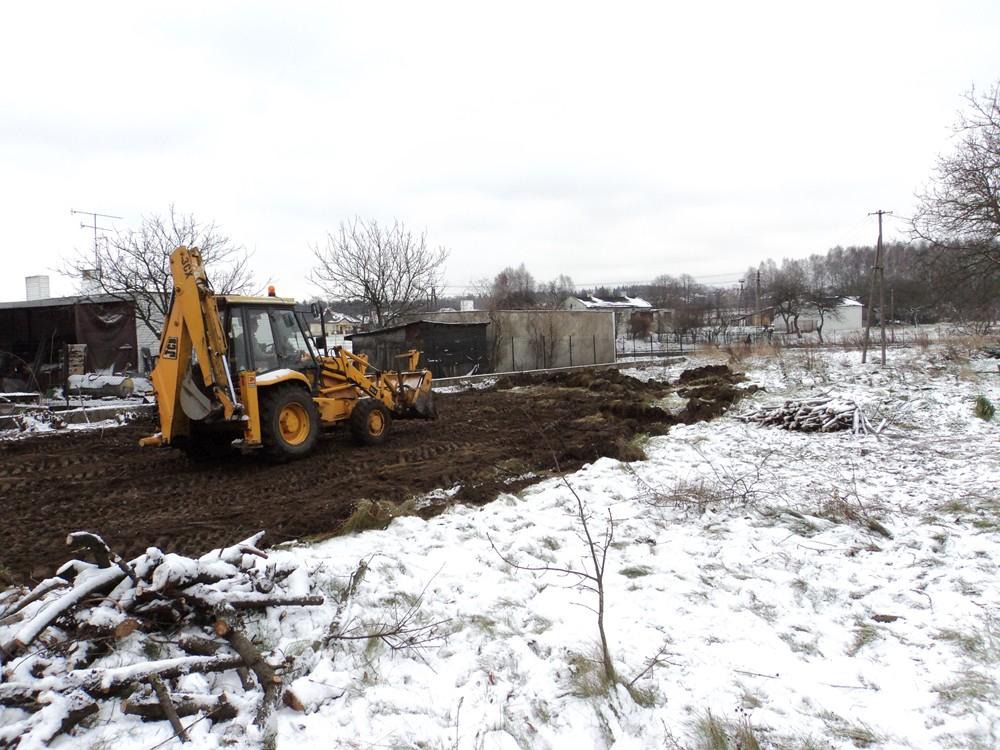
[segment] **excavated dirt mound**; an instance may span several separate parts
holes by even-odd
[[[74,433],[0,443],[0,573],[21,580],[51,575],[56,565],[67,559],[66,534],[83,529],[99,533],[120,554],[131,558],[149,546],[195,555],[265,528],[271,542],[336,532],[360,499],[402,501],[438,488],[461,486],[455,500],[474,503],[490,501],[501,491],[515,491],[554,470],[555,458],[563,470],[572,470],[603,455],[629,460],[639,457],[632,438],[640,434],[662,434],[673,424],[714,417],[738,397],[737,376],[726,369],[683,381],[690,400],[687,409],[675,416],[651,404],[674,389],[664,383],[644,383],[611,370],[504,379],[491,390],[437,395],[438,421],[396,421],[386,443],[378,447],[354,446],[345,428],[331,431],[308,458],[284,464],[269,463],[256,453],[213,463],[195,463],[171,449],[138,448],[136,440],[154,429],[152,424],[135,424],[103,432]]]

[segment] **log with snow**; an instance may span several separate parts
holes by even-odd
[[[82,375],[70,375],[67,381],[67,386],[70,394],[97,397],[110,397],[126,398],[132,396],[135,389],[135,384],[132,378],[121,376],[93,373],[89,373]]]
[[[8,602],[0,612],[0,748],[42,746],[100,711],[101,701],[125,699],[122,708],[147,720],[169,721],[174,735],[185,736],[178,717],[197,714],[214,722],[249,713],[263,732],[285,689],[281,673],[285,656],[269,654],[241,631],[243,614],[278,607],[322,605],[325,598],[312,593],[308,573],[293,563],[275,564],[259,546],[263,532],[233,545],[193,559],[152,548],[131,561],[122,560],[97,534],[77,531],[66,542],[78,552],[87,552],[91,560],[69,560],[55,575]],[[233,679],[225,680],[223,672],[249,669],[258,681],[239,679],[247,689],[233,693]],[[189,675],[204,675],[205,693],[179,690],[177,686]]]
[[[743,421],[778,427],[782,429],[809,432],[830,432],[842,430],[849,430],[856,434],[880,434],[886,425],[886,419],[882,420],[877,426],[873,426],[858,403],[853,400],[837,398],[830,396],[821,396],[816,398],[800,400],[787,400],[779,405],[762,406],[738,417]]]

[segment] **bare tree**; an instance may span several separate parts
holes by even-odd
[[[803,296],[803,303],[809,311],[815,314],[816,330],[820,343],[824,343],[823,328],[826,320],[831,314],[835,314],[837,307],[843,303],[843,297],[829,295],[822,288],[810,287]]]
[[[1000,268],[1000,80],[985,95],[978,95],[973,88],[966,96],[967,110],[960,114],[955,130],[956,144],[953,151],[938,158],[930,185],[918,196],[920,203],[912,224],[914,236],[939,246],[965,249],[971,268]]]
[[[537,287],[534,277],[526,268],[523,262],[516,268],[509,266],[496,275],[492,283],[491,295],[493,303],[497,309],[527,309],[537,307],[536,295]]]
[[[388,325],[417,308],[422,301],[434,296],[440,283],[448,252],[444,247],[432,249],[427,246],[426,233],[415,235],[397,220],[391,226],[383,226],[373,219],[364,221],[356,217],[349,222],[341,224],[336,234],[328,234],[327,246],[313,248],[317,263],[311,274],[311,281],[329,295],[341,298],[362,300],[371,308],[374,322],[379,328]]]
[[[780,269],[775,267],[765,268],[768,277],[766,283],[767,293],[776,313],[781,316],[788,332],[794,332],[801,337],[798,326],[798,322],[807,286],[804,269],[800,261],[785,258]]]
[[[170,269],[170,254],[180,245],[199,248],[214,290],[220,294],[247,292],[253,286],[253,275],[249,265],[249,254],[243,247],[235,244],[214,222],[201,223],[191,214],[179,213],[172,204],[166,215],[152,214],[142,216],[138,227],[117,232],[96,249],[96,258],[92,250],[82,251],[65,263],[65,273],[77,279],[87,278],[96,284],[101,293],[126,301],[134,301],[136,317],[144,323],[159,337],[167,314],[173,285]]]

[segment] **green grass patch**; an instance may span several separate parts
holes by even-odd
[[[630,566],[619,570],[619,574],[631,579],[637,578],[650,575],[653,571],[650,567],[641,565],[636,566]]]
[[[976,417],[987,421],[992,420],[995,414],[995,407],[989,399],[983,395],[976,395],[974,405],[974,413]]]

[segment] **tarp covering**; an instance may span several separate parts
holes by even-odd
[[[86,368],[88,372],[118,372],[137,369],[137,350],[136,327],[133,306],[126,302],[106,302],[104,303],[76,304],[74,310],[77,342],[87,344]]]

